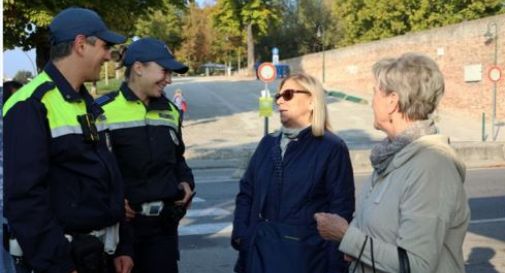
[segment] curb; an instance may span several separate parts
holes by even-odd
[[[347,94],[344,92],[340,91],[336,91],[328,90],[327,92],[328,96],[334,97],[340,100],[346,100],[355,103],[364,104],[368,104],[368,100],[365,99],[357,96]]]
[[[192,154],[193,158],[187,160],[188,164],[194,169],[234,168],[237,168],[232,178],[240,178],[247,167],[249,160],[253,153],[255,148],[250,147],[239,149],[217,149],[210,151],[200,150],[201,154]],[[476,168],[505,167],[505,142],[457,142],[451,144],[460,158],[466,165],[468,169]],[[350,149],[350,155],[354,173],[372,172],[372,168],[369,159],[371,149]]]

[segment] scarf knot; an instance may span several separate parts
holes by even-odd
[[[438,131],[432,119],[414,121],[408,128],[398,135],[391,139],[390,138],[386,138],[374,146],[370,156],[370,160],[375,171],[380,175],[384,173],[396,154],[409,144],[421,137],[426,135],[430,135],[438,133]]]

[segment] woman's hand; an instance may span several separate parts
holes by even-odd
[[[347,221],[343,218],[337,214],[323,213],[314,213],[314,217],[317,223],[317,227],[318,231],[322,238],[328,240],[341,241],[344,235],[347,230],[349,225]]]

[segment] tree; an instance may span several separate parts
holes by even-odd
[[[162,8],[150,8],[148,13],[140,17],[135,25],[136,29],[136,33],[135,34],[141,37],[152,37],[163,41],[168,45],[171,50],[176,50],[181,46],[182,40],[182,28],[181,21],[183,20],[185,7],[181,8],[171,3],[167,0],[164,0]]]
[[[89,0],[62,1],[60,0],[43,0],[39,1],[27,0],[4,0],[4,17],[4,46],[7,50],[16,47],[20,47],[24,50],[29,50],[36,47],[36,62],[39,70],[43,67],[49,58],[48,54],[49,50],[48,27],[52,19],[57,13],[65,8],[72,6],[78,6],[95,10],[100,14],[111,29],[129,36],[133,34],[134,25],[138,17],[148,12],[150,8],[162,7],[163,2],[158,0],[123,0],[111,1]],[[170,0],[170,2],[179,6],[187,4],[185,0]]]
[[[260,37],[266,35],[268,32],[268,26],[278,23],[281,19],[281,11],[280,6],[271,0],[242,0],[243,7],[241,13],[243,25],[246,29],[247,36],[247,64],[249,73],[254,73],[254,64],[255,60],[254,51],[255,36]]]
[[[361,42],[386,38],[407,33],[411,31],[418,31],[447,25],[461,22],[465,20],[470,20],[505,12],[504,0],[465,1],[457,0],[422,0],[418,1],[408,0],[335,0],[333,11],[334,16],[341,19],[343,30],[343,39],[336,44],[343,46]]]
[[[281,18],[281,7],[279,1],[271,0],[218,0],[216,4],[218,12],[214,13],[214,20],[217,24],[216,27],[222,27],[218,24],[223,23],[223,28],[226,34],[224,38],[229,38],[225,41],[228,45],[230,41],[236,32],[245,33],[247,44],[247,55],[248,71],[252,73],[255,59],[254,54],[255,39],[260,38],[268,33],[268,29],[269,25],[274,25],[280,22]]]
[[[269,27],[269,33],[259,40],[257,48],[262,60],[266,60],[270,59],[272,47],[277,47],[280,51],[281,58],[288,58],[333,48],[341,37],[340,24],[335,16],[332,15],[333,0],[281,0],[282,9],[282,22],[278,24]],[[318,27],[322,35],[318,38]]]
[[[212,42],[212,51],[217,61],[223,61],[227,63],[231,62],[229,57],[230,53],[234,51],[237,56],[237,66],[239,66],[244,44],[244,34],[243,36],[240,8],[240,2],[235,0],[224,0],[218,1],[212,12],[212,26],[216,34]]]
[[[188,11],[183,21],[182,34],[183,42],[180,51],[181,58],[192,70],[194,72],[208,59],[210,51],[210,19],[209,17],[210,13],[210,8],[201,9],[195,4],[190,4]]]
[[[13,80],[17,81],[23,84],[23,85],[27,83],[33,78],[33,75],[31,71],[23,70],[21,70],[17,72],[14,77]]]

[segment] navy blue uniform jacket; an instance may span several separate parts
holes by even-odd
[[[4,118],[4,129],[5,213],[14,234],[17,238],[23,250],[25,258],[36,272],[67,273],[74,269],[70,251],[70,244],[64,236],[65,233],[85,233],[104,228],[124,219],[124,195],[121,176],[114,157],[107,148],[104,133],[100,132],[100,142],[95,144],[85,142],[82,134],[68,134],[52,139],[46,114],[47,110],[40,100],[32,96],[15,104]],[[53,64],[49,63],[44,70],[52,80],[66,102],[71,103],[84,100],[90,109],[93,101],[84,86],[78,94]],[[131,237],[129,244],[123,244],[125,237],[121,237],[120,247],[115,251],[117,255],[125,254],[132,255]]]
[[[247,170],[240,182],[240,190],[237,196],[232,235],[232,246],[240,252],[236,270],[242,271],[245,264],[245,254],[250,244],[250,238],[257,224],[264,219],[295,225],[312,226],[317,233],[316,223],[314,219],[314,213],[319,212],[337,213],[350,222],[355,208],[354,186],[353,173],[348,150],[344,142],[331,132],[327,132],[321,137],[313,137],[310,127],[301,132],[297,138],[289,143],[283,158],[281,156],[280,141],[281,135],[267,135],[262,139],[251,160]],[[327,244],[328,272],[345,272],[347,264],[343,260],[343,254],[337,252],[339,246],[334,242]],[[266,196],[262,209],[259,203],[262,195]],[[235,243],[235,239],[240,239],[240,244]]]

